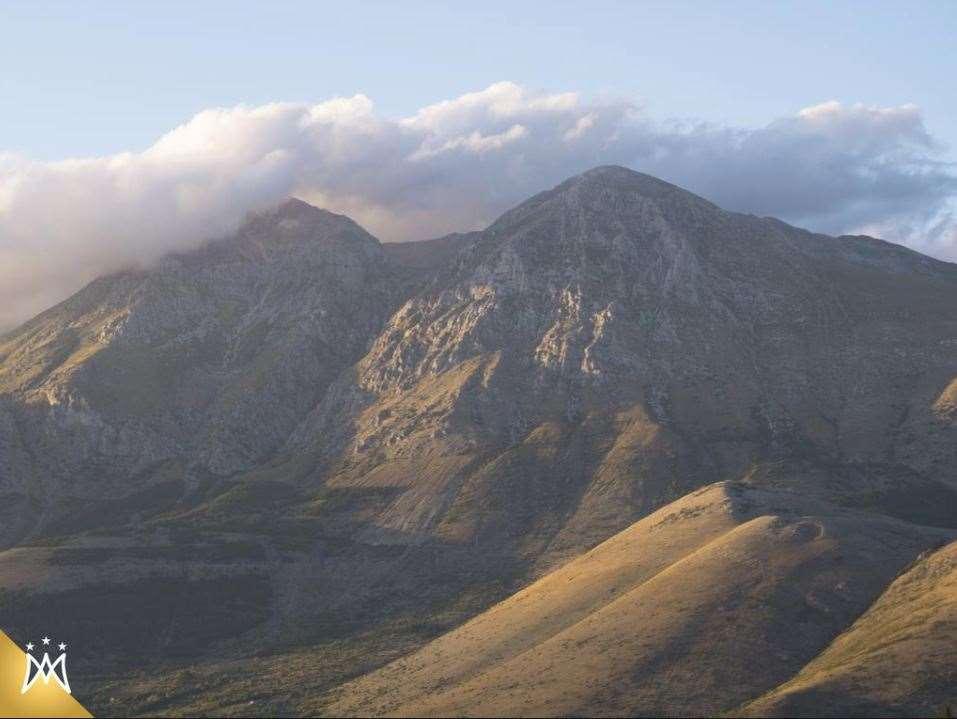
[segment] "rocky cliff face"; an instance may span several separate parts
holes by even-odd
[[[957,434],[944,411],[947,382],[955,375],[957,268],[871,238],[833,238],[812,234],[773,220],[729,213],[668,183],[616,167],[605,167],[570,180],[510,211],[474,240],[429,286],[398,309],[350,376],[343,378],[293,436],[288,451],[324,453],[338,487],[375,483],[400,493],[371,523],[394,541],[420,541],[426,536],[498,543],[511,536],[531,554],[554,554],[555,561],[572,556],[659,506],[711,481],[749,477],[753,482],[798,483],[842,501],[868,502],[885,512],[929,523],[955,523],[957,504],[953,474]]]
[[[202,481],[248,469],[269,456],[320,398],[337,374],[357,360],[398,301],[399,278],[385,258],[380,243],[350,220],[292,200],[273,211],[250,218],[235,236],[218,241],[197,252],[166,258],[157,268],[102,278],[5,338],[0,346],[0,384],[8,401],[3,438],[8,445],[0,485],[54,512],[69,500],[92,501],[134,495],[156,485],[167,485],[167,495],[187,493]]]
[[[601,167],[567,181],[511,210],[486,230],[404,247],[384,247],[350,220],[294,201],[249,220],[237,234],[146,270],[103,278],[0,341],[0,547],[0,587],[13,633],[46,607],[86,621],[78,631],[94,648],[115,641],[115,672],[133,671],[145,653],[177,667],[201,657],[226,656],[259,675],[273,671],[249,658],[264,649],[314,664],[314,694],[409,650],[541,577],[590,550],[674,501],[677,530],[694,526],[699,488],[721,481],[735,484],[734,518],[797,517],[806,501],[823,517],[838,516],[849,537],[872,518],[899,565],[957,528],[957,267],[872,238],[818,236],[771,219],[729,213],[668,183],[618,167]],[[170,705],[144,705],[135,692],[118,702],[91,665],[92,702],[100,711],[167,711]],[[177,694],[187,714],[233,706],[233,669],[216,679],[225,691],[212,706],[163,684],[148,691]],[[854,606],[867,606],[890,579],[869,571],[883,549],[866,562],[847,561],[847,573],[869,577]],[[317,713],[317,700],[278,693],[271,708],[284,713]],[[826,561],[801,580],[839,595]],[[796,611],[789,599],[768,622],[782,627]],[[697,618],[676,614],[677,637]],[[775,499],[757,508],[750,495]],[[122,618],[138,606],[137,623]]]

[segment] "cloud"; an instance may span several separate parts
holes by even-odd
[[[912,105],[884,108],[825,102],[759,128],[734,128],[693,121],[658,122],[625,100],[586,100],[575,93],[539,94],[508,81],[423,108],[410,117],[396,120],[377,115],[372,100],[362,95],[313,104],[287,103],[204,110],[142,152],[47,163],[0,153],[0,327],[12,325],[64,297],[98,275],[132,265],[147,264],[169,251],[186,249],[231,231],[246,214],[294,195],[351,216],[386,241],[415,239],[484,226],[509,206],[576,173],[601,163],[623,164],[682,185],[729,209],[776,217],[830,233],[867,231],[941,257],[957,260],[957,228],[952,203],[957,194],[957,171],[941,159],[944,150],[926,130],[919,109]]]

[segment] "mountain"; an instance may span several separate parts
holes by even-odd
[[[292,437],[290,450],[323,455],[335,488],[374,486],[401,494],[376,516],[366,535],[398,542],[424,540],[513,545],[506,551],[535,559],[542,571],[581,552],[664,504],[712,481],[743,478],[792,485],[845,502],[868,502],[888,514],[931,524],[956,525],[954,423],[939,411],[943,388],[954,378],[956,268],[877,240],[816,236],[771,220],[735,215],[659,180],[614,167],[595,169],[511,210],[468,246],[448,269],[395,313],[351,376],[335,387]]]
[[[0,389],[8,400],[4,421],[7,464],[0,475],[0,485],[14,496],[6,504],[11,519],[0,539],[35,536],[49,527],[84,529],[102,513],[102,501],[146,510],[196,492],[203,484],[254,466],[281,445],[339,372],[362,356],[369,336],[377,331],[398,300],[398,281],[378,242],[352,221],[292,199],[274,211],[250,218],[235,237],[213,243],[199,251],[166,258],[158,268],[104,277],[4,338],[0,347]]]
[[[869,237],[826,237],[770,219],[731,213],[664,181],[619,167],[599,167],[525,201],[482,231],[405,245],[382,245],[350,220],[295,200],[249,219],[236,234],[147,269],[106,277],[0,340],[0,580],[5,629],[16,638],[50,617],[90,653],[73,661],[87,706],[97,714],[353,714],[806,713],[825,702],[853,713],[921,713],[943,701],[954,654],[938,636],[949,631],[944,562],[957,535],[957,267]],[[867,618],[884,603],[891,617],[917,607],[928,620],[901,627],[901,642],[937,642],[938,651],[921,659],[922,681],[913,673],[892,692],[880,681],[893,664],[854,667],[839,642],[910,658],[914,650],[886,646]]]

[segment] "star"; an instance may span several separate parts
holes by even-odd
[[[67,645],[68,644],[60,642],[62,643],[59,643],[58,647],[60,651],[64,651],[67,647]]]
[[[50,639],[50,638],[45,636],[42,640],[43,644],[45,645],[49,645],[51,640]]]
[[[28,643],[26,646],[27,651],[32,651],[33,647],[34,649],[34,645],[31,641],[31,643]]]

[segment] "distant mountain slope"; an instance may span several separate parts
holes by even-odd
[[[414,654],[343,687],[324,712],[331,716],[644,716],[716,714],[728,710],[798,670],[858,616],[916,553],[954,535],[843,510],[786,493],[724,483],[701,490],[670,504]],[[932,605],[935,594],[921,595]],[[938,659],[936,670],[947,671]]]
[[[0,464],[0,488],[17,491],[44,507],[52,522],[70,497],[82,501],[133,495],[159,483],[179,483],[181,493],[210,477],[229,475],[268,458],[321,397],[329,383],[360,356],[400,299],[397,280],[377,241],[349,219],[291,200],[275,210],[252,218],[235,235],[188,254],[167,257],[157,268],[102,278],[4,338],[0,348],[0,392],[8,397],[3,442],[11,442],[11,465]],[[26,488],[24,477],[35,478]]]

